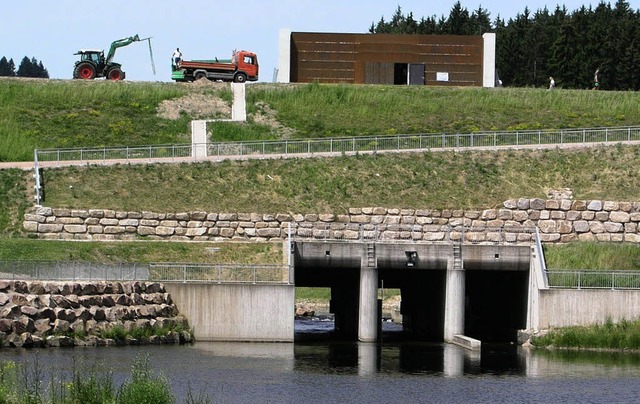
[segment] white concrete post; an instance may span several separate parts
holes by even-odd
[[[491,88],[495,87],[496,77],[496,66],[495,62],[496,54],[496,33],[485,33],[483,36],[483,87]]]
[[[463,268],[454,268],[453,259],[449,259],[446,277],[445,317],[444,322],[444,338],[445,342],[452,342],[454,335],[460,334],[464,334],[465,300],[465,273]]]
[[[191,122],[192,142],[192,157],[194,158],[207,157],[207,132],[207,125],[205,120],[195,120]]]
[[[279,32],[279,49],[278,66],[276,82],[281,83],[290,83],[290,70],[291,48],[291,30],[283,28]]]
[[[231,88],[233,96],[232,113],[232,121],[239,121],[243,122],[246,121],[246,108],[245,87],[246,87],[245,83],[231,83]]]

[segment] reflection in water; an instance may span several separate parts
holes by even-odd
[[[640,390],[637,381],[640,376],[640,355],[634,354],[528,350],[511,345],[495,346],[486,345],[481,353],[472,353],[454,345],[396,340],[368,343],[322,340],[305,340],[294,343],[247,343],[199,342],[189,346],[136,346],[100,348],[1,349],[1,358],[30,363],[36,359],[47,375],[69,372],[74,364],[97,364],[113,372],[115,386],[121,384],[129,376],[132,363],[138,355],[148,354],[152,365],[169,379],[179,402],[184,402],[189,384],[194,392],[204,392],[215,403],[249,403],[262,402],[285,403],[318,403],[349,402],[386,403],[399,401],[416,403],[479,402],[639,402]]]

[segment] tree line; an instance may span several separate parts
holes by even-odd
[[[527,7],[520,13],[506,21],[497,16],[492,22],[489,11],[481,7],[470,12],[458,2],[453,5],[448,17],[423,17],[418,20],[411,13],[404,15],[399,5],[389,22],[382,17],[377,23],[371,23],[369,33],[469,35],[479,35],[489,32],[496,33],[496,66],[499,77],[504,85],[515,86],[547,86],[552,75],[557,87],[577,89],[593,88],[595,71],[598,70],[599,88],[610,90],[640,90],[640,72],[637,67],[640,60],[640,11],[633,10],[626,0],[616,0],[614,5],[601,1],[595,8],[582,6],[570,13],[565,6],[558,6],[551,12],[546,7],[533,12]]]
[[[22,60],[17,70],[14,61],[3,56],[0,60],[0,76],[17,77],[49,78],[49,73],[41,61],[39,61],[33,57],[30,60],[26,55]]]

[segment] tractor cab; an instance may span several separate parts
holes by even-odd
[[[97,65],[104,63],[104,51],[96,49],[83,49],[74,54],[76,55],[80,55],[80,61],[88,61],[93,63]]]

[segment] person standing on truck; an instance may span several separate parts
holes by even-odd
[[[178,67],[182,59],[182,54],[179,49],[180,48],[176,48],[176,51],[173,52],[172,58],[176,67]]]

